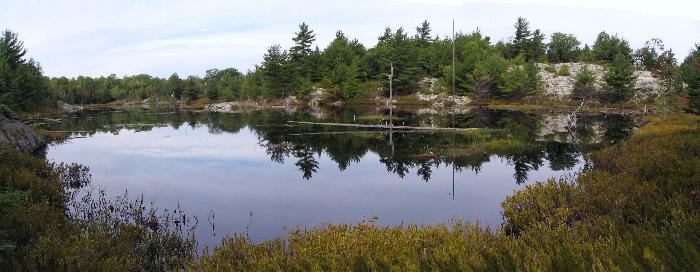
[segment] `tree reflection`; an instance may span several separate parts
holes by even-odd
[[[76,131],[75,136],[89,136],[99,132],[118,133],[124,129],[135,131],[150,131],[155,127],[167,125],[177,129],[186,124],[191,127],[206,126],[209,132],[214,134],[237,133],[247,127],[258,137],[259,144],[272,161],[281,164],[293,156],[303,179],[311,179],[319,169],[318,155],[325,154],[343,171],[360,162],[369,153],[376,154],[388,172],[402,178],[414,171],[419,178],[427,182],[431,179],[438,166],[454,167],[456,171],[473,171],[477,173],[494,156],[505,159],[512,165],[514,179],[518,184],[527,181],[529,172],[540,168],[547,161],[551,170],[567,170],[576,166],[583,154],[607,144],[616,142],[630,134],[635,125],[632,118],[621,115],[597,115],[581,116],[573,131],[557,131],[545,127],[542,115],[513,111],[476,108],[455,116],[456,126],[463,128],[472,127],[485,129],[473,132],[395,131],[391,134],[381,130],[347,128],[312,125],[291,125],[286,121],[337,122],[350,123],[355,122],[376,123],[389,118],[383,110],[336,109],[314,117],[309,110],[290,113],[279,111],[255,111],[240,113],[178,112],[172,109],[146,110],[86,111],[65,116],[63,121],[44,124],[46,130],[65,131]],[[436,114],[418,114],[408,111],[399,111],[396,123],[407,126],[446,125],[451,123],[451,116]],[[559,137],[568,133],[573,133],[573,137]],[[559,135],[541,135],[545,131]],[[573,138],[577,143],[569,142]]]

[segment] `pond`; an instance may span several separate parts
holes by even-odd
[[[478,222],[484,226],[499,227],[503,220],[500,204],[507,196],[531,183],[580,171],[586,163],[583,154],[617,141],[630,134],[635,126],[633,118],[620,115],[579,115],[575,126],[569,129],[566,114],[539,114],[516,111],[475,108],[452,115],[426,110],[401,111],[389,113],[386,109],[337,109],[271,110],[232,113],[182,112],[171,109],[122,109],[85,111],[64,116],[59,119],[33,125],[51,131],[70,131],[70,140],[50,145],[46,154],[50,161],[80,163],[90,168],[94,185],[104,189],[108,196],[123,195],[127,190],[130,197],[141,196],[158,207],[171,209],[178,206],[199,220],[196,234],[201,245],[215,246],[226,235],[247,233],[253,242],[284,236],[286,227],[311,227],[326,224],[357,224],[374,218],[376,225],[435,224],[457,219]],[[347,127],[289,122],[388,124],[407,126],[477,128],[473,130],[390,130],[367,127]]]

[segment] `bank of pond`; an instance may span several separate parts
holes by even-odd
[[[0,266],[12,270],[498,270],[659,270],[692,271],[700,269],[700,218],[697,213],[700,202],[700,116],[678,114],[644,116],[624,114],[549,114],[472,107],[455,115],[425,111],[394,111],[378,108],[285,111],[273,110],[227,113],[181,111],[170,109],[107,109],[82,111],[29,121],[35,129],[56,140],[35,157],[3,145],[0,154],[0,204]],[[386,126],[472,128],[468,130],[391,130]],[[378,125],[374,128],[325,126],[321,123]]]

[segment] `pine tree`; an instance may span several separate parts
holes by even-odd
[[[574,80],[574,87],[572,91],[572,98],[577,99],[583,100],[593,98],[595,95],[596,89],[595,84],[596,80],[595,75],[589,68],[587,65],[584,65],[582,69],[575,75]]]
[[[26,51],[23,46],[23,42],[19,40],[17,34],[5,29],[0,38],[0,105],[3,105],[14,110],[27,111],[33,111],[38,110],[48,104],[50,96],[49,91],[49,84],[43,75],[42,69],[39,63],[31,59],[25,59]]]
[[[681,67],[681,77],[683,81],[686,85],[686,89],[688,94],[688,107],[691,112],[700,113],[700,44],[696,44],[696,48],[686,57]]]
[[[177,74],[178,73],[174,73],[168,78],[167,83],[167,89],[169,94],[173,97],[177,99],[181,99],[182,95],[183,88],[183,84],[182,81]]]
[[[419,46],[423,48],[428,46],[431,41],[432,41],[431,34],[431,28],[429,23],[426,20],[422,22],[421,26],[415,28],[417,33],[415,37],[419,44]]]
[[[509,45],[510,51],[509,58],[513,58],[521,54],[525,55],[526,60],[537,60],[545,54],[544,35],[539,29],[535,30],[534,32],[530,31],[529,23],[524,17],[519,17],[514,25],[515,29],[515,35]]]
[[[262,93],[265,98],[278,98],[289,94],[289,85],[291,84],[289,67],[288,62],[288,54],[286,51],[282,51],[281,46],[277,44],[268,48],[268,52],[264,55],[263,59],[262,70],[264,71],[265,79],[265,89],[266,93]]]
[[[625,101],[631,97],[633,93],[634,82],[636,78],[633,73],[633,69],[629,60],[621,53],[616,55],[614,60],[611,64],[606,74],[603,78],[605,85],[602,100],[609,102],[620,102]]]
[[[611,63],[615,61],[617,55],[619,54],[629,61],[631,60],[631,55],[632,51],[630,47],[628,42],[624,39],[620,38],[616,35],[610,35],[605,32],[601,32],[597,37],[592,49],[592,55],[594,60],[599,61]]]
[[[570,62],[579,61],[579,47],[580,43],[574,35],[557,32],[551,35],[550,41],[547,47],[547,56],[549,61],[553,63]]]
[[[511,55],[512,57],[516,56],[520,54],[526,53],[527,49],[527,45],[532,35],[529,29],[529,23],[526,19],[522,17],[518,17],[515,26],[514,24],[515,30],[515,35],[513,38],[511,45]]]
[[[299,24],[299,30],[294,38],[293,37],[294,46],[290,49],[289,54],[292,64],[292,69],[294,73],[294,85],[295,89],[303,88],[306,83],[310,81],[311,77],[310,73],[311,69],[311,63],[309,59],[310,54],[312,53],[311,46],[315,39],[315,35],[312,30],[311,31],[306,23]]]

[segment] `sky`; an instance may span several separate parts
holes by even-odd
[[[0,4],[0,28],[15,31],[28,50],[28,55],[39,61],[47,76],[97,76],[114,74],[118,76],[144,74],[165,77],[175,72],[182,76],[204,74],[207,69],[234,67],[241,71],[252,69],[260,63],[267,48],[276,43],[288,49],[300,23],[306,22],[316,34],[316,44],[323,50],[335,36],[336,31],[341,30],[349,37],[356,38],[368,48],[374,46],[385,27],[402,27],[410,33],[424,20],[430,22],[434,35],[450,35],[453,18],[458,32],[470,32],[478,28],[494,42],[507,39],[513,35],[513,25],[518,16],[528,18],[532,29],[541,29],[546,35],[556,32],[573,33],[584,43],[592,44],[599,32],[616,33],[628,40],[633,48],[639,48],[650,38],[661,38],[676,54],[681,61],[700,39],[700,0],[588,0],[584,1],[562,0],[504,0],[488,1],[458,0],[413,0],[295,1],[267,0],[263,1],[211,0],[188,1],[180,0],[3,0]]]

